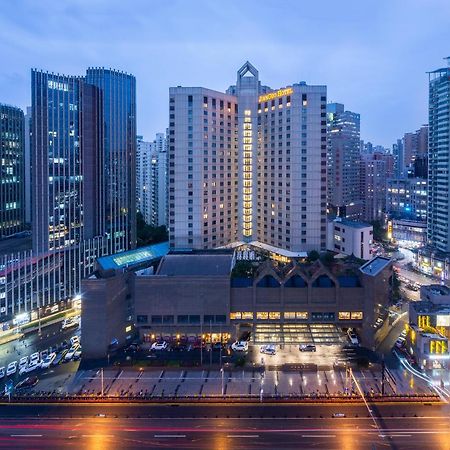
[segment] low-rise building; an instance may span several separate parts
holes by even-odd
[[[331,251],[341,253],[345,255],[353,255],[360,259],[369,260],[371,257],[371,246],[373,238],[373,226],[366,223],[340,218],[338,217],[328,223],[327,249]]]
[[[296,260],[283,264],[269,259],[262,262],[236,261],[235,251],[225,250],[174,252],[163,256],[154,273],[143,269],[146,261],[140,260],[134,267],[132,262],[112,270],[104,265],[111,257],[98,259],[99,268],[83,285],[83,352],[85,358],[102,358],[111,348],[111,344],[122,346],[130,339],[133,332],[149,342],[157,339],[194,341],[200,338],[210,342],[239,338],[244,331],[251,331],[253,343],[274,343],[329,342],[334,338],[339,343],[341,328],[352,327],[358,329],[363,344],[371,348],[374,343],[374,322],[380,311],[388,302],[392,269],[390,259],[378,257],[361,266],[353,258],[325,265],[319,261],[312,263]],[[148,264],[154,264],[155,260],[149,257]]]
[[[406,345],[407,350],[416,360],[419,365],[424,368],[444,368],[448,366],[448,362],[450,358],[448,343],[450,336],[450,288],[442,285],[429,285],[421,287],[421,301],[417,302],[411,302],[409,308],[409,324]]]

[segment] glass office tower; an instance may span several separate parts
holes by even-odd
[[[25,211],[24,186],[24,114],[22,110],[16,107],[0,104],[0,177],[1,181],[0,186],[0,239],[6,237],[23,230]]]
[[[126,73],[109,69],[99,68],[88,68],[86,78],[86,82],[97,87],[100,92],[101,114],[100,121],[102,125],[101,132],[102,145],[103,187],[104,195],[99,213],[103,215],[101,222],[103,227],[103,231],[109,239],[110,253],[124,251],[135,246],[136,236],[136,211],[135,200],[136,184],[135,169],[136,147],[136,86],[135,77]]]

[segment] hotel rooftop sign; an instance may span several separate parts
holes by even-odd
[[[287,95],[289,95],[293,93],[293,89],[291,88],[286,88],[284,89],[280,89],[276,91],[266,94],[259,96],[259,100],[258,98],[259,103],[265,102],[277,98]]]

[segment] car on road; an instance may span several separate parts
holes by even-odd
[[[31,372],[41,367],[41,362],[33,363],[30,361],[30,363],[20,369],[19,370],[19,375],[23,375],[22,374]]]
[[[70,342],[70,346],[72,346],[72,347],[77,344],[79,345],[80,344],[79,337],[75,335],[76,336],[71,337]]]
[[[275,355],[276,353],[276,346],[272,344],[268,344],[270,345],[262,345],[260,348],[260,353],[268,355]]]
[[[357,336],[353,329],[349,328],[347,331],[347,333],[349,340],[352,345],[359,345],[359,341]]]
[[[15,374],[17,370],[17,361],[12,361],[14,362],[10,362],[7,367],[6,374],[8,376]]]
[[[28,377],[18,383],[15,387],[16,391],[20,391],[32,388],[32,387],[36,386],[39,381],[39,379],[35,376],[31,376],[33,377]]]
[[[76,319],[77,318],[67,318],[66,320],[65,318],[62,324],[62,330],[69,329],[69,328],[78,327],[79,323]]]
[[[154,342],[151,346],[151,350],[156,351],[160,351],[169,349],[168,348],[168,343],[165,341],[161,341],[163,342]]]
[[[407,333],[406,329],[403,329],[400,335],[400,336],[405,338],[407,334]]]
[[[395,345],[398,348],[402,348],[404,346],[406,339],[403,337],[401,336],[396,340]]]
[[[244,352],[248,351],[248,342],[246,341],[236,341],[231,345],[231,349],[236,352]]]
[[[28,358],[29,357],[26,356],[22,357],[19,361],[19,366],[18,364],[19,370],[22,369],[22,368],[27,366],[28,362]]]
[[[5,367],[0,367],[0,379],[2,379],[5,375]]]
[[[42,369],[46,369],[50,367],[55,359],[56,359],[56,354],[55,352],[51,352],[45,359],[42,360],[41,367]]]
[[[316,352],[316,346],[313,344],[300,344],[299,346],[299,350],[302,352]]]

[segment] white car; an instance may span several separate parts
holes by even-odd
[[[268,344],[270,345],[262,345],[260,348],[260,353],[266,354],[269,355],[275,355],[276,353],[276,346],[272,344]]]
[[[2,379],[5,375],[5,367],[0,367],[0,379]]]
[[[54,352],[52,353],[51,353],[43,360],[41,364],[41,368],[45,369],[51,366],[56,357],[56,353]]]
[[[23,375],[22,374],[31,372],[41,367],[41,362],[33,363],[30,361],[30,363],[26,366],[19,369],[19,375]]]
[[[76,336],[73,336],[70,340],[70,345],[73,346],[77,344],[79,345],[80,343],[78,336],[74,335]]]
[[[359,341],[357,336],[353,330],[352,329],[348,329],[347,333],[351,344],[354,345],[359,345]]]
[[[76,345],[72,346],[69,350],[64,357],[64,361],[67,361],[65,362],[72,360],[76,351],[78,350],[79,346],[77,343]]]
[[[236,341],[231,345],[231,349],[234,351],[239,352],[244,352],[248,351],[248,342],[246,341]]]
[[[26,366],[27,366],[28,362],[28,358],[29,357],[25,356],[21,358],[19,362],[19,370]]]
[[[69,318],[64,320],[62,325],[62,329],[69,329],[67,328],[77,327],[79,324],[76,318]]]
[[[9,363],[7,367],[6,374],[8,376],[15,374],[17,370],[17,361],[12,361],[14,362]]]
[[[168,343],[165,341],[161,341],[163,342],[154,342],[151,347],[151,351],[152,350],[158,351],[165,350],[168,348]]]
[[[395,346],[398,348],[402,348],[404,346],[406,339],[404,337],[400,336],[395,343]]]
[[[35,364],[39,363],[40,359],[40,353],[38,352],[34,352],[30,357],[29,365],[34,364]]]

